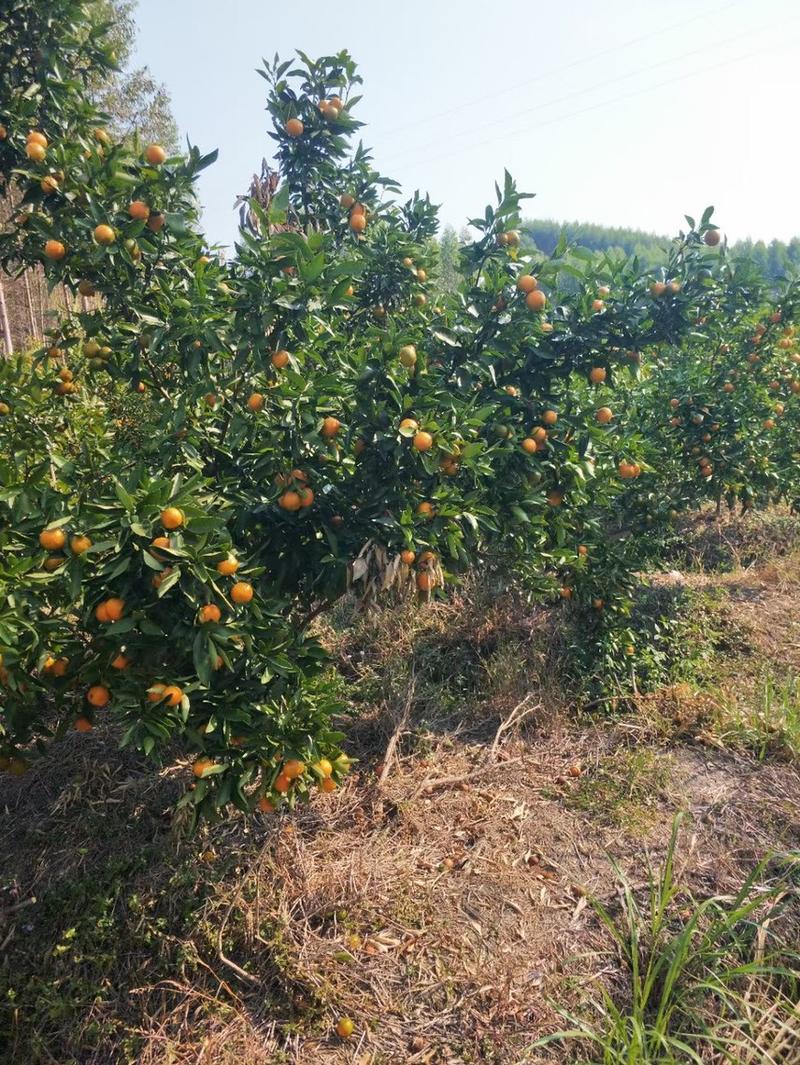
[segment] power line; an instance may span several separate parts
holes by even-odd
[[[403,130],[424,124],[511,93],[593,60],[598,59],[680,28],[702,19],[714,16],[741,4],[744,0],[728,0],[728,2],[717,8],[697,14],[646,34],[641,35],[599,51],[590,53],[565,64],[549,68],[533,77],[500,90],[458,104],[448,109],[393,127],[386,131],[386,135],[392,135]]]
[[[626,73],[600,81],[581,89],[577,89],[558,97],[537,101],[535,106],[522,109],[504,116],[506,122],[527,114],[541,111],[543,107],[553,106],[619,82],[624,81],[643,73],[676,63],[707,51],[707,44],[679,55],[640,67]],[[749,30],[720,41],[715,41],[715,47],[727,45],[773,30],[773,26],[768,26],[754,32]],[[441,138],[421,145],[413,146],[409,150],[413,152],[422,152],[430,148],[441,147]],[[448,135],[448,145],[455,140],[474,135],[475,127]],[[391,167],[393,158],[402,158],[399,154],[393,157],[390,153],[388,161],[383,164]],[[787,21],[795,22],[800,16],[793,16]]]
[[[470,144],[456,150],[456,154],[461,154],[493,143],[501,139],[506,140],[510,137],[519,136],[540,128],[597,110],[605,108],[612,104],[625,101],[670,85],[675,84],[726,66],[743,61],[770,50],[774,45],[771,43],[763,48],[753,50],[736,57],[703,67],[695,71],[659,82],[653,85],[600,102],[592,104],[578,110],[541,121],[513,131],[503,130],[503,132],[479,142]],[[437,156],[425,156],[425,162],[429,163],[450,156],[452,152],[448,150]],[[778,47],[784,48],[800,44],[800,38],[795,38]]]

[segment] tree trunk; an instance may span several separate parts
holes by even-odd
[[[2,275],[0,278],[0,327],[1,325],[6,357],[10,357],[12,353],[12,342],[10,325],[4,291]]]
[[[32,339],[38,339],[39,335],[39,329],[34,309],[30,280],[29,271],[26,270],[23,275],[25,289],[28,308],[31,333]]]

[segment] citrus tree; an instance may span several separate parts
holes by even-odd
[[[83,81],[112,62],[89,3],[58,0],[47,7],[18,0],[2,28],[6,64],[0,77],[0,174],[20,198],[19,210],[0,242],[1,263],[10,271],[43,262],[50,281],[89,301],[66,309],[43,349],[6,362],[0,374],[0,513],[0,631],[3,765],[18,774],[54,736],[111,718],[144,753],[188,752],[186,805],[208,817],[229,806],[269,811],[316,789],[333,790],[349,764],[331,722],[342,700],[309,624],[350,587],[367,600],[389,587],[412,587],[427,597],[444,581],[503,552],[538,597],[563,599],[587,618],[587,639],[599,631],[611,655],[635,655],[627,620],[636,573],[654,558],[659,539],[629,535],[675,509],[651,502],[659,490],[659,455],[670,448],[669,470],[679,468],[669,436],[645,431],[662,363],[676,350],[691,364],[700,322],[740,313],[743,296],[720,251],[710,212],[675,240],[663,278],[644,275],[634,260],[585,258],[562,243],[549,258],[522,249],[519,230],[524,199],[508,173],[461,249],[459,290],[442,292],[433,273],[436,208],[418,193],[403,202],[356,136],[359,76],[349,54],[265,64],[275,163],[245,198],[235,255],[229,263],[207,245],[199,229],[194,181],[215,154],[170,156],[157,144],[116,143],[90,102]],[[674,506],[696,503],[696,493],[682,493]]]

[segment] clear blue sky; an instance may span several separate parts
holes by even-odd
[[[467,0],[372,1],[355,7],[316,0],[139,0],[137,61],[146,64],[169,89],[180,130],[203,150],[219,147],[219,162],[204,175],[200,189],[209,240],[230,244],[236,232],[233,200],[270,149],[264,105],[265,83],[253,72],[263,56],[289,56],[296,47],[316,56],[349,48],[366,80],[357,115],[368,124],[363,140],[374,148],[377,167],[401,181],[408,192],[418,187],[442,205],[442,219],[459,227],[492,198],[493,182],[507,166],[524,190],[538,193],[528,210],[536,216],[676,232],[684,215],[714,203],[717,220],[731,238],[787,239],[800,233],[796,115],[800,96],[800,2],[796,0],[673,0],[668,5],[629,0],[576,0],[546,5]]]

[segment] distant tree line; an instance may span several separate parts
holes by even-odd
[[[551,254],[564,232],[570,244],[576,244],[598,252],[621,251],[628,255],[636,255],[644,267],[656,267],[665,262],[669,238],[639,230],[580,222],[563,223],[551,220],[532,220],[523,224],[523,235],[545,254]],[[746,240],[735,242],[730,246],[732,254],[749,258],[767,278],[774,280],[800,268],[800,237],[796,237],[787,243],[776,240],[770,242]]]

